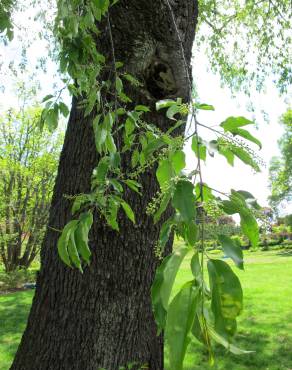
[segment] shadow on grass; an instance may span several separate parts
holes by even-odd
[[[292,249],[288,250],[282,250],[275,254],[278,256],[283,257],[292,257]]]
[[[32,291],[21,292],[12,294],[8,294],[0,296],[0,351],[3,355],[2,361],[12,360],[23,332],[25,328],[27,319],[31,305],[32,300],[34,292]],[[0,369],[2,369],[3,364],[0,364]],[[1,360],[1,354],[0,357]]]
[[[237,356],[226,351],[222,346],[214,345],[213,349],[214,351],[215,365],[211,367],[208,363],[208,354],[206,349],[198,342],[194,340],[190,343],[186,356],[184,370],[276,370],[292,370],[292,333],[287,333],[287,321],[272,323],[267,323],[263,329],[263,324],[259,325],[254,317],[250,317],[245,319],[244,330],[239,331],[235,341],[235,345],[244,350],[255,351],[252,353]],[[164,369],[169,370],[168,363]],[[166,349],[166,359],[168,354],[168,349]],[[255,330],[256,326],[260,330]]]

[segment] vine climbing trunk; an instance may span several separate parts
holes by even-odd
[[[78,105],[74,98],[60,162],[50,213],[49,224],[41,253],[41,267],[37,280],[36,291],[27,326],[13,364],[10,370],[95,370],[100,369],[115,370],[135,362],[135,368],[163,369],[163,339],[158,335],[152,312],[150,290],[158,262],[154,250],[159,234],[160,223],[154,225],[152,219],[145,212],[148,203],[158,190],[154,168],[149,168],[140,179],[143,186],[142,196],[126,190],[125,196],[135,212],[137,221],[134,226],[121,212],[119,216],[120,232],[112,231],[99,216],[95,214],[95,222],[90,234],[90,244],[92,255],[90,266],[85,268],[83,274],[64,265],[57,255],[58,232],[71,218],[71,201],[63,195],[72,195],[90,191],[90,180],[92,172],[98,161],[95,148],[91,118],[85,118]],[[144,83],[139,89],[127,88],[133,102],[150,106],[152,110],[145,119],[165,131],[172,123],[161,113],[154,112],[155,103],[157,99],[182,97],[186,102],[189,98],[189,83],[186,65],[190,68],[191,52],[197,18],[197,2],[193,0],[171,0],[167,1],[149,0],[120,0],[110,11],[109,20],[105,22],[97,41],[103,54],[107,57],[108,67],[112,68],[113,52],[109,28],[111,28],[115,59],[124,63],[124,69]],[[130,162],[123,158],[123,171],[130,171]],[[181,45],[186,53],[183,58]],[[176,21],[177,29],[173,26]]]

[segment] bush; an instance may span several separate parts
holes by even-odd
[[[24,283],[34,283],[36,279],[36,276],[37,270],[36,270],[19,269],[12,272],[7,273],[5,272],[1,272],[0,275],[0,290],[4,290],[17,289],[22,288]]]

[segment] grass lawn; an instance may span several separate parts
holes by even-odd
[[[292,370],[292,256],[279,251],[271,252],[249,252],[245,254],[246,267],[244,272],[236,270],[242,283],[244,291],[244,309],[239,321],[239,332],[235,343],[242,348],[255,351],[255,353],[241,356],[235,356],[225,352],[221,347],[215,347],[216,362],[214,367],[210,367],[207,362],[206,353],[200,344],[194,340],[189,347],[185,364],[185,370],[205,370],[209,369],[220,370]],[[33,291],[27,291],[0,296],[0,370],[8,370],[22,333],[33,295]],[[189,260],[185,259],[176,282],[177,289],[186,281],[190,280],[191,276],[188,269]]]

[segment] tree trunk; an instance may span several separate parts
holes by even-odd
[[[95,370],[100,369],[115,370],[135,362],[135,368],[163,369],[163,339],[158,336],[152,312],[150,290],[158,262],[154,252],[160,225],[154,225],[151,218],[145,214],[146,205],[158,190],[154,168],[148,170],[141,178],[143,186],[142,197],[132,192],[126,192],[125,196],[136,214],[137,222],[134,226],[123,214],[119,214],[120,232],[112,231],[96,214],[94,225],[90,235],[90,245],[93,253],[90,266],[85,269],[83,274],[64,265],[59,259],[56,246],[59,235],[54,229],[62,229],[70,218],[71,204],[63,195],[72,195],[90,191],[90,175],[97,162],[91,119],[84,119],[82,112],[76,108],[78,103],[74,100],[60,161],[50,214],[49,225],[41,252],[41,269],[38,276],[36,292],[26,329],[11,369],[16,370]],[[187,78],[179,42],[167,3],[156,0],[121,0],[111,10],[110,19],[115,47],[116,60],[125,62],[125,69],[145,82],[145,86],[132,96],[137,104],[153,105],[156,99],[179,96],[187,100],[189,93]],[[192,0],[170,0],[185,49],[186,62],[189,66],[197,16],[197,2]],[[171,92],[157,87],[151,74],[157,65],[169,68],[174,78],[175,88]],[[148,114],[147,120],[165,130],[170,124],[163,113],[153,113]],[[102,50],[110,60],[109,33],[105,26],[99,40]]]

